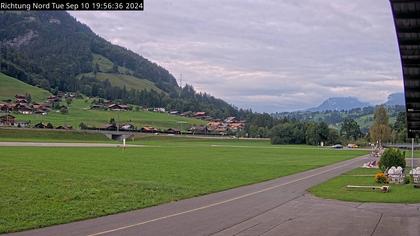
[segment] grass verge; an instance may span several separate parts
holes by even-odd
[[[420,203],[420,189],[415,189],[412,184],[399,185],[395,184],[390,184],[391,187],[390,192],[386,193],[368,190],[351,190],[346,188],[347,185],[366,185],[381,186],[386,184],[377,184],[374,180],[374,175],[380,171],[377,169],[370,169],[358,168],[312,188],[308,190],[316,196],[323,198],[355,202],[367,202],[390,203]]]

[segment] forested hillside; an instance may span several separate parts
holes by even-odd
[[[85,25],[80,23],[66,12],[0,12],[0,72],[32,85],[43,88],[53,93],[60,91],[78,91],[88,96],[105,98],[139,105],[157,107],[164,107],[181,111],[205,111],[210,115],[217,117],[224,117],[235,114],[236,109],[224,101],[205,94],[196,93],[191,86],[180,88],[177,84],[176,79],[164,68],[125,48],[112,44],[94,33]]]

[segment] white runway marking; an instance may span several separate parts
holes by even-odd
[[[265,192],[287,185],[301,181],[310,178],[332,171],[346,166],[352,164],[357,161],[359,161],[359,159],[350,162],[321,172],[304,177],[287,182],[263,189],[236,197],[232,198],[222,201],[207,205],[189,210],[157,218],[129,225],[113,229],[87,235],[88,236],[96,236],[110,233],[130,228],[150,223],[182,215],[190,213],[220,205],[234,201]]]

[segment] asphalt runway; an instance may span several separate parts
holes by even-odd
[[[360,166],[367,161],[368,157],[361,157],[312,170],[257,184],[237,188],[225,191],[139,210],[82,221],[17,233],[10,235],[87,235],[91,236],[102,235],[249,235],[416,235],[420,235],[420,204],[396,204],[352,203],[320,199],[307,194],[306,189]]]

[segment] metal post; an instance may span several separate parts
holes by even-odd
[[[414,138],[412,138],[412,159],[411,164],[413,170],[414,168]]]

